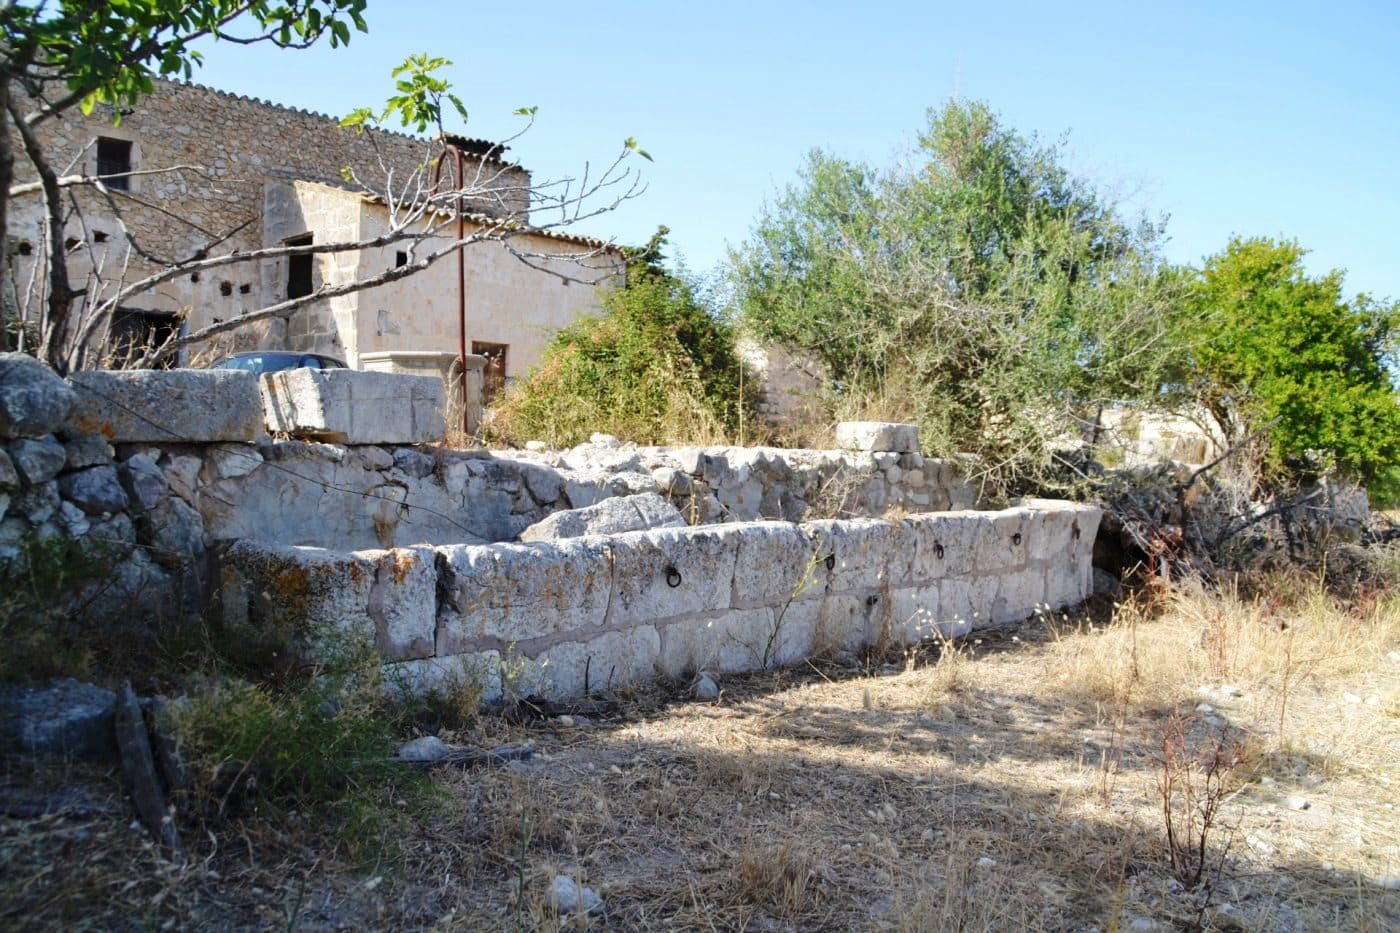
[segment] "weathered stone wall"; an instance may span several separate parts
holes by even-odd
[[[662,675],[752,670],[789,664],[821,651],[956,635],[1078,603],[1090,593],[1092,544],[1100,518],[1098,509],[1061,502],[1035,502],[999,512],[956,511],[888,520],[821,521],[812,523],[748,522],[523,544],[457,545],[349,552],[237,542],[223,554],[221,608],[226,626],[254,625],[289,606],[268,595],[296,589],[295,621],[336,627],[352,636],[372,639],[393,680],[419,691],[454,676],[479,678],[489,695],[506,689],[568,697]]]
[[[63,381],[32,357],[0,353],[0,569],[11,583],[25,580],[46,541],[103,570],[71,587],[65,605],[89,621],[201,611],[215,587],[225,625],[256,626],[273,617],[370,638],[406,686],[421,688],[455,672],[496,679],[495,686],[571,696],[660,674],[742,670],[791,663],[816,651],[958,633],[1078,602],[1090,592],[1092,544],[1101,515],[1096,508],[1041,501],[998,512],[943,511],[972,499],[952,465],[919,457],[911,425],[847,424],[837,433],[849,443],[907,452],[628,448],[607,437],[565,453],[456,451],[373,442],[442,433],[440,382],[431,377],[297,370],[260,377],[237,371],[81,372]],[[681,519],[655,492],[682,506],[695,525],[522,544],[511,540],[546,515],[613,496],[645,494],[677,524]],[[926,514],[796,523],[832,503],[841,514],[879,514],[894,502]],[[268,438],[265,428],[367,443],[340,445]],[[842,485],[840,499],[822,500],[833,483]]]

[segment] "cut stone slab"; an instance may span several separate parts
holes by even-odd
[[[68,381],[77,395],[77,403],[65,426],[66,436],[99,435],[112,443],[161,443],[256,442],[265,438],[262,409],[255,374],[232,370],[196,370],[180,369],[164,371],[82,371],[71,374]]]
[[[886,422],[840,422],[836,428],[837,444],[844,449],[858,451],[908,453],[916,453],[920,450],[917,425]]]
[[[27,354],[10,352],[0,354],[0,438],[36,437],[51,433],[65,421],[77,400],[73,390],[45,364]]]
[[[329,370],[294,369],[263,375],[261,384],[264,413],[269,430],[299,437],[309,437],[347,445],[435,443],[445,439],[444,392],[440,378],[343,369]]]
[[[686,523],[678,510],[656,492],[638,495],[607,499],[585,508],[558,512],[527,528],[521,535],[521,541],[547,541],[601,534],[608,535],[659,528],[685,527]]]
[[[61,679],[44,686],[0,686],[0,747],[36,758],[109,758],[115,751],[113,728],[116,697],[112,691],[71,679]]]
[[[897,454],[918,454],[918,424],[901,424],[894,422],[842,422],[836,426],[836,442],[844,450],[856,450],[876,452],[888,451]]]

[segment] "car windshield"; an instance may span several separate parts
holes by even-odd
[[[253,354],[229,358],[218,364],[217,368],[231,369],[259,373],[269,373],[297,367],[301,357],[297,354]]]

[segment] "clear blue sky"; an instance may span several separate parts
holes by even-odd
[[[609,160],[631,135],[656,157],[642,166],[650,189],[642,198],[591,224],[585,231],[637,244],[663,222],[690,268],[706,272],[746,237],[763,200],[789,181],[812,146],[884,165],[906,151],[930,107],[954,95],[987,101],[1014,129],[1050,140],[1068,132],[1070,166],[1139,209],[1169,216],[1170,258],[1191,263],[1223,247],[1231,233],[1293,237],[1310,250],[1309,270],[1347,269],[1347,289],[1400,299],[1400,0],[1131,3],[933,2],[797,3],[738,2],[465,4],[446,0],[369,0],[369,34],[355,36],[349,48],[288,52],[228,45],[211,47],[196,80],[228,90],[338,115],[388,97],[390,69],[409,53],[424,51],[454,59],[450,75],[471,113],[468,135],[496,138],[515,129],[515,106],[539,106],[538,124],[511,152],[542,180]]]

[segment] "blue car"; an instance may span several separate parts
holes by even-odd
[[[279,351],[269,350],[238,353],[222,359],[212,364],[209,368],[233,369],[261,374],[299,368],[324,369],[347,368],[343,361],[325,355],[292,351]]]

